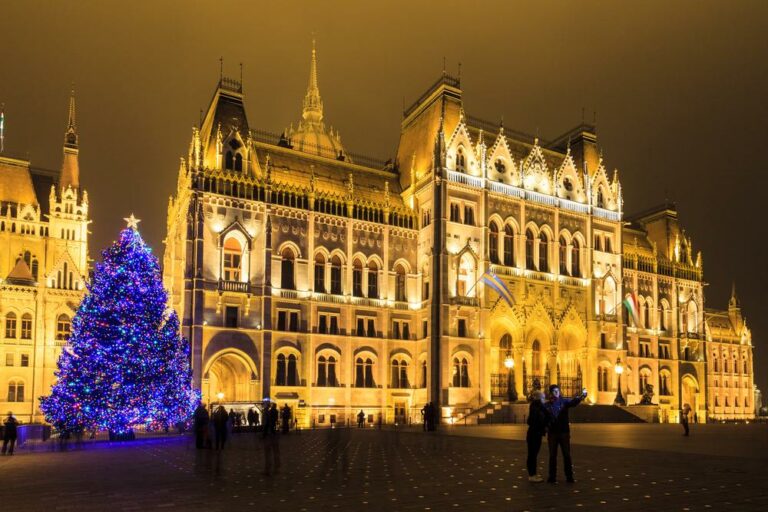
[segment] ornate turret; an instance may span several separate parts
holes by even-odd
[[[75,99],[74,90],[72,90],[70,98],[67,131],[66,129],[63,151],[64,154],[60,179],[61,190],[66,190],[69,186],[75,189],[79,188],[79,163],[78,159],[79,151],[79,147],[78,143],[79,137],[77,133],[75,110]]]
[[[302,118],[296,129],[292,126],[284,131],[280,144],[308,153],[330,158],[349,161],[351,160],[342,146],[339,131],[334,131],[333,126],[327,131],[323,119],[323,105],[318,86],[317,55],[314,40],[313,42],[308,88],[303,101]]]
[[[734,328],[737,332],[741,332],[744,323],[741,311],[740,302],[736,292],[735,281],[732,285],[732,290],[728,305],[728,312],[730,320]]]

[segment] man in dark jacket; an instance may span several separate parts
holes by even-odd
[[[276,402],[272,402],[265,407],[263,414],[263,429],[262,433],[264,444],[264,451],[265,461],[264,474],[269,476],[278,471],[280,467],[280,455],[278,425],[279,414]]]
[[[548,423],[548,415],[544,407],[544,395],[541,391],[537,390],[532,393],[527,422],[528,428],[526,439],[528,451],[527,462],[527,466],[530,482],[539,483],[543,481],[543,478],[537,474],[537,457],[541,447],[543,435],[545,435]]]
[[[205,444],[209,421],[210,419],[209,414],[204,404],[200,402],[194,413],[193,417],[196,440],[196,446],[199,450],[205,448]]]
[[[7,418],[4,422],[4,430],[2,451],[2,455],[8,454],[9,455],[13,455],[15,445],[17,438],[17,434],[18,420],[14,417],[12,412],[9,412]]]
[[[281,424],[282,428],[282,434],[288,434],[289,432],[292,415],[291,408],[286,403],[281,411],[281,416],[282,420]]]
[[[568,412],[570,408],[577,406],[588,394],[585,388],[581,393],[572,399],[563,399],[558,385],[551,385],[549,389],[549,400],[545,405],[545,409],[549,417],[548,435],[549,459],[549,477],[547,482],[556,484],[557,450],[559,446],[563,455],[564,470],[567,482],[572,483],[574,482],[570,449],[570,432]]]
[[[213,414],[213,422],[215,434],[215,449],[223,449],[225,445],[227,437],[227,424],[229,420],[229,416],[225,408],[221,404]]]

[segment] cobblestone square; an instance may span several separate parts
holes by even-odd
[[[529,484],[525,470],[525,444],[519,441],[525,430],[519,426],[453,429],[433,435],[414,430],[322,430],[293,433],[280,439],[282,467],[275,476],[264,476],[261,438],[253,434],[236,434],[224,451],[196,450],[190,436],[169,437],[125,443],[90,443],[84,449],[61,452],[42,448],[20,451],[12,457],[0,458],[3,510],[43,511],[64,510],[205,510],[210,511],[253,510],[278,511],[363,510],[659,510],[726,510],[743,511],[768,509],[764,480],[767,436],[765,426],[707,425],[695,430],[692,437],[684,440],[675,425],[576,425],[573,432],[576,484]],[[644,437],[655,441],[644,449],[618,447],[622,444],[645,444]],[[546,448],[538,459],[543,472],[546,461]]]

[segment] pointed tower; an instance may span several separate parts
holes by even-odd
[[[732,285],[732,289],[731,296],[729,300],[728,309],[729,318],[734,329],[736,329],[736,332],[740,332],[743,324],[743,319],[740,305],[740,301],[737,295],[735,281]]]
[[[73,89],[70,96],[68,122],[63,149],[64,154],[60,178],[60,185],[62,190],[66,190],[69,186],[75,189],[79,188],[79,163],[78,159],[79,151],[78,141],[79,137],[77,133],[76,125],[75,106],[75,97]]]
[[[302,104],[302,118],[299,122],[297,128],[291,127],[284,131],[286,145],[300,151],[338,160],[352,161],[342,145],[338,130],[331,129],[327,130],[323,120],[323,103],[319,93],[317,63],[317,54],[314,40],[313,40],[308,87]]]

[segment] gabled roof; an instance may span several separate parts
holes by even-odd
[[[23,258],[19,258],[16,264],[8,275],[6,279],[9,283],[16,284],[30,285],[35,283],[35,280],[28,266]]]
[[[22,204],[38,204],[30,170],[30,164],[28,161],[5,157],[0,156],[0,202],[6,202]]]

